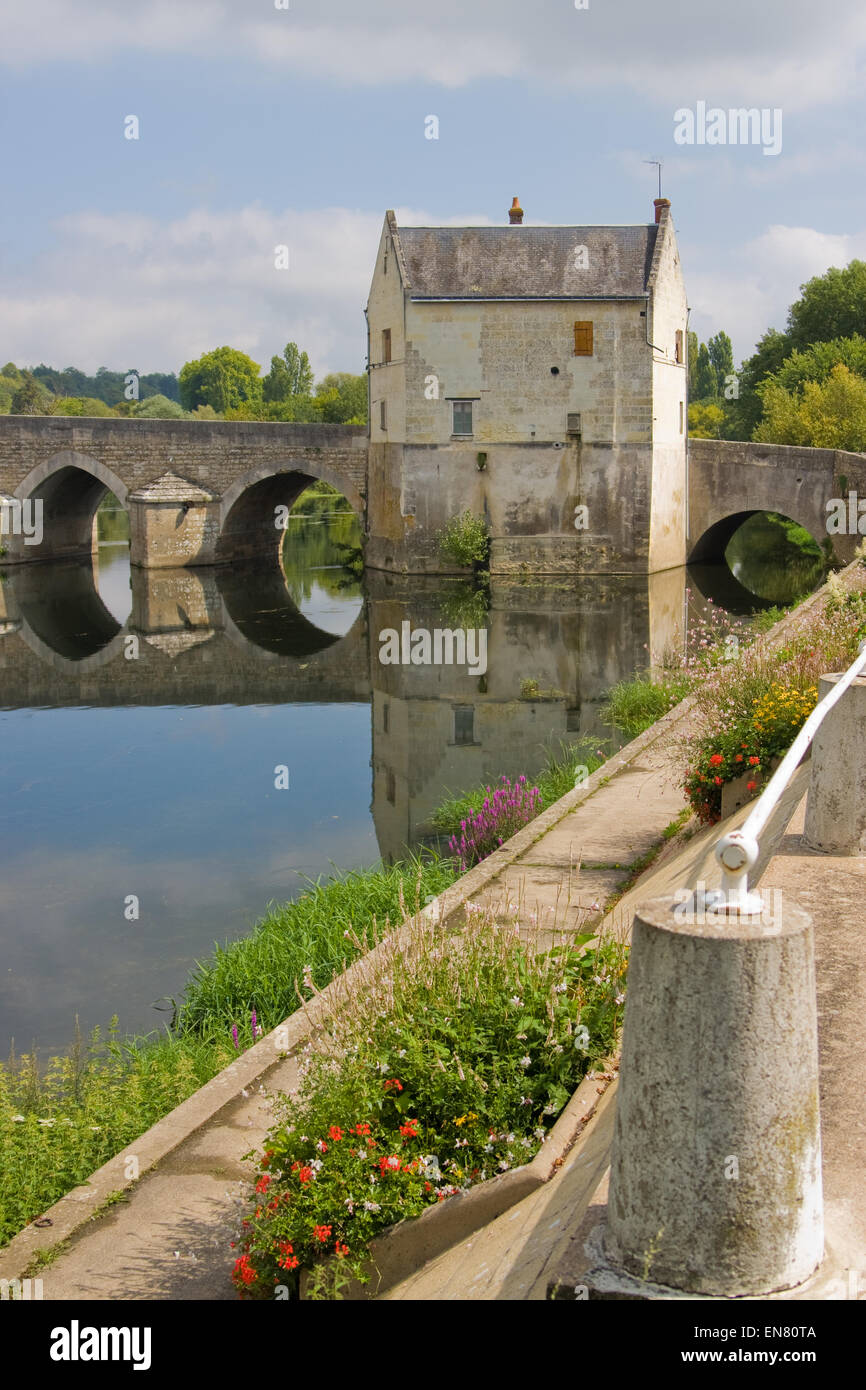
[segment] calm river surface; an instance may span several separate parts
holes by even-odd
[[[214,943],[244,935],[269,904],[302,892],[305,878],[392,858],[431,838],[430,816],[443,796],[501,776],[538,773],[548,749],[580,736],[610,737],[598,717],[606,689],[647,666],[649,654],[681,641],[688,587],[746,612],[751,600],[725,571],[674,571],[647,579],[612,578],[524,585],[493,582],[487,618],[479,622],[464,586],[448,581],[368,575],[362,584],[340,566],[339,546],[355,539],[352,516],[290,520],[281,566],[266,570],[131,571],[120,518],[105,516],[95,563],[11,566],[0,578],[0,837],[4,850],[3,892],[0,898],[0,1047],[27,1051],[35,1039],[43,1056],[69,1042],[77,1014],[85,1031],[117,1014],[122,1031],[145,1032],[166,1023],[191,967]],[[415,627],[487,626],[489,667],[482,677],[463,668],[382,666],[379,633],[407,620]],[[543,695],[521,699],[527,680]],[[739,559],[737,577],[748,583],[748,563]]]

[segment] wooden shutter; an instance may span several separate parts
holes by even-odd
[[[589,321],[576,321],[574,325],[574,355],[593,355],[593,323]]]
[[[383,350],[382,359],[384,363],[391,363],[391,328],[382,330],[382,342]]]

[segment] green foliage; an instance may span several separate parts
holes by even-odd
[[[618,682],[608,691],[607,698],[600,717],[606,725],[620,729],[630,738],[634,738],[665,715],[688,693],[690,683],[683,677],[666,679],[660,682],[652,680],[649,676],[638,676],[631,680]]]
[[[160,393],[175,401],[178,399],[178,382],[174,373],[151,373],[142,375],[132,367],[125,372],[113,371],[101,366],[93,377],[71,366],[59,371],[41,364],[32,371],[38,381],[52,394],[58,396],[95,398],[110,406],[116,406],[125,402],[126,377],[134,370],[139,378],[139,388],[142,398]]]
[[[57,399],[55,409],[57,414],[75,417],[109,417],[116,413],[103,400],[93,397],[62,397]]]
[[[203,354],[201,358],[186,363],[181,370],[179,378],[180,401],[185,410],[193,410],[200,405],[211,405],[214,410],[225,413],[248,406],[259,406],[262,399],[262,382],[259,376],[259,365],[241,351],[224,346]]]
[[[135,405],[134,412],[135,418],[186,419],[186,413],[181,405],[177,402],[169,399],[163,395],[157,394],[141,400]],[[211,409],[211,418],[216,418],[216,413]],[[199,407],[197,411],[201,411],[204,407]]]
[[[12,396],[10,406],[10,414],[17,415],[42,415],[50,412],[52,399],[42,386],[38,384],[33,374],[26,371],[22,373],[20,383]]]
[[[293,397],[310,397],[313,385],[313,374],[307,353],[300,351],[296,343],[290,341],[285,347],[282,357],[274,355],[271,359],[271,369],[262,381],[262,398],[267,403],[282,403]]]
[[[227,1036],[195,1036],[179,1039],[167,1035],[119,1040],[114,1019],[105,1038],[95,1029],[88,1046],[78,1033],[67,1057],[53,1057],[43,1069],[32,1053],[0,1065],[0,1245],[14,1234],[206,1082],[237,1055]]]
[[[718,383],[707,345],[702,343],[699,348],[696,371],[696,399],[701,400],[712,400],[718,395]]]
[[[343,968],[348,950],[347,933],[351,930],[373,943],[381,933],[401,919],[401,900],[414,903],[447,887],[456,877],[451,861],[426,854],[392,866],[358,872],[337,873],[327,882],[306,880],[309,889],[293,903],[271,907],[265,919],[245,939],[216,947],[209,961],[198,962],[189,982],[178,1023],[184,1034],[204,1032],[220,1026],[226,1035],[254,1009],[266,1029],[274,1027],[298,1006],[297,984],[310,966],[310,978],[321,989]]]
[[[725,411],[721,406],[713,402],[696,401],[689,404],[688,413],[688,431],[690,436],[696,438],[721,438],[725,419]]]
[[[484,518],[476,516],[467,509],[462,515],[452,518],[443,529],[437,533],[437,541],[440,554],[443,558],[465,566],[483,567],[488,561],[490,540],[488,524]]]
[[[256,1194],[233,1277],[236,1286],[246,1297],[272,1297],[275,1283],[296,1288],[300,1270],[319,1269],[318,1295],[334,1294],[327,1274],[345,1269],[364,1281],[370,1241],[378,1232],[480,1181],[530,1161],[583,1075],[613,1049],[622,1016],[626,950],[611,939],[591,949],[587,935],[540,955],[522,942],[511,922],[500,925],[485,911],[467,904],[465,928],[444,938],[433,926],[416,926],[409,950],[387,952],[367,990],[354,996],[302,1065],[298,1095],[277,1098],[274,1127],[266,1142]]]
[[[327,423],[367,424],[368,414],[368,392],[366,376],[342,372],[328,374],[316,385],[315,400],[320,419]]]
[[[548,807],[575,788],[578,769],[590,775],[602,765],[608,755],[605,744],[601,748],[598,741],[585,736],[572,741],[560,740],[557,748],[551,745],[546,751],[545,765],[534,781],[541,794],[538,812]],[[452,835],[460,833],[461,822],[479,811],[489,793],[487,786],[480,786],[457,795],[448,794],[430,818],[432,826],[441,833]]]
[[[763,418],[754,430],[754,439],[764,442],[859,451],[866,449],[866,378],[854,374],[842,363],[832,368],[824,382],[805,381],[800,389],[787,390],[771,376],[756,388],[763,407]]]

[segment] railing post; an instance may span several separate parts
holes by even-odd
[[[841,700],[828,712],[814,739],[810,781],[804,833],[805,842],[810,848],[839,855],[861,855],[866,853],[866,764],[863,760],[863,751],[866,747],[866,678],[861,676],[853,681]],[[819,700],[831,692],[842,677],[838,674],[828,674],[820,677]]]
[[[811,918],[793,904],[785,904],[780,922],[770,916],[690,911],[662,897],[639,906],[634,922],[604,1248],[611,1264],[642,1280],[693,1293],[718,1296],[756,1295],[795,1286],[810,1276],[823,1258],[823,1229],[815,973]]]

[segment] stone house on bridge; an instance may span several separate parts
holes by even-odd
[[[398,227],[394,212],[386,213],[368,303],[370,430],[368,477],[368,564],[385,570],[442,571],[435,534],[451,518],[468,510],[489,520],[492,572],[656,572],[683,563],[686,525],[687,302],[669,201],[656,199],[654,223],[629,226],[525,226],[515,197],[509,227]]]

